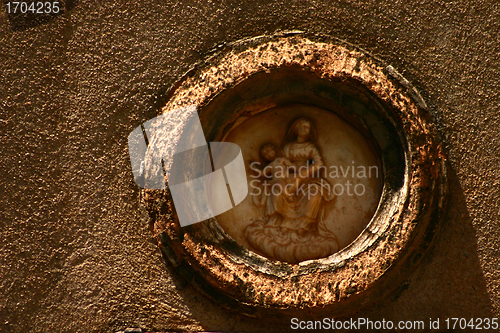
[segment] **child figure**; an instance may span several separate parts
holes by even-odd
[[[264,168],[263,173],[266,177],[271,177],[271,179],[265,182],[263,187],[269,187],[267,195],[262,195],[259,206],[263,205],[268,196],[274,197],[282,195],[289,202],[293,201],[293,193],[296,187],[291,183],[295,183],[295,177],[290,177],[289,168],[293,167],[293,164],[287,159],[283,157],[277,157],[276,147],[271,144],[266,144],[261,148],[260,153],[262,157],[270,163]]]

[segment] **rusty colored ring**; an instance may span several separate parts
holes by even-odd
[[[180,274],[210,297],[229,308],[251,316],[267,314],[302,317],[327,315],[333,317],[348,315],[377,300],[394,290],[420,260],[430,243],[444,209],[447,190],[446,160],[436,130],[432,124],[425,103],[415,89],[395,70],[350,44],[328,37],[293,32],[244,40],[217,49],[187,74],[172,88],[169,99],[160,113],[193,104],[197,105],[200,113],[217,97],[258,73],[268,73],[275,69],[293,66],[305,69],[323,80],[358,83],[377,99],[383,107],[382,116],[393,125],[400,137],[396,139],[404,155],[401,160],[404,173],[399,176],[400,188],[389,187],[390,177],[386,178],[386,182],[378,209],[368,226],[350,246],[327,258],[309,261],[293,265],[264,258],[238,245],[213,219],[181,229],[176,219],[172,199],[168,191],[144,190],[144,201],[150,216],[150,225],[165,258]],[[390,172],[390,161],[383,160],[386,172]]]

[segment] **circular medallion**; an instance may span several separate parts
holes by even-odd
[[[202,222],[181,228],[169,186],[166,190],[144,190],[144,201],[150,216],[151,227],[167,260],[180,274],[210,297],[230,308],[249,315],[340,316],[350,314],[388,294],[405,278],[427,248],[443,211],[447,189],[445,158],[423,101],[416,90],[393,69],[353,46],[331,38],[292,33],[278,36],[253,38],[228,45],[206,59],[177,83],[161,113],[166,113],[192,106],[196,107],[207,142],[232,142],[240,147],[246,174],[248,195],[232,209]],[[214,192],[209,196],[217,201],[218,194]]]
[[[368,224],[378,205],[383,183],[382,170],[377,152],[353,125],[334,113],[314,106],[302,104],[289,104],[284,106],[272,108],[250,117],[230,130],[222,140],[238,144],[243,154],[250,193],[242,203],[216,218],[221,227],[240,245],[269,258],[292,263],[326,257],[348,246]],[[300,125],[308,127],[309,133],[300,144],[301,135],[294,134]]]

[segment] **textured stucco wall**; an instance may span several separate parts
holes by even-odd
[[[288,329],[286,323],[252,320],[227,312],[207,299],[166,268],[152,240],[128,161],[127,136],[137,125],[153,117],[166,89],[210,50],[221,43],[282,30],[296,29],[332,35],[357,45],[396,68],[420,90],[445,140],[451,168],[450,204],[434,246],[417,269],[392,297],[361,311],[355,316],[391,320],[426,320],[437,317],[500,317],[500,154],[500,114],[498,110],[500,103],[500,5],[495,1],[307,1],[177,1],[74,1],[69,11],[47,23],[29,28],[11,24],[4,10],[0,15],[0,332],[111,332],[132,326],[153,330],[202,330],[279,331]]]

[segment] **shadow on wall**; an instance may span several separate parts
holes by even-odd
[[[430,319],[440,319],[440,330],[446,331],[446,318],[464,318],[468,321],[472,318],[493,318],[494,314],[478,256],[478,247],[472,220],[468,213],[466,202],[459,180],[454,170],[450,167],[449,172],[450,184],[449,205],[429,251],[410,277],[387,298],[364,309],[352,316],[354,318],[366,318],[371,320],[402,321],[423,321],[427,329]],[[231,322],[218,321],[213,312],[217,308],[223,312],[227,311],[202,295],[181,278],[170,266],[168,270],[172,275],[178,292],[193,315],[206,330],[239,330],[256,326],[255,319],[237,315],[231,317]],[[265,314],[260,314],[259,327],[265,327],[272,332],[290,331],[290,320],[279,320],[274,317],[266,318]],[[321,319],[310,316],[313,321]],[[207,312],[207,305],[213,310]],[[349,318],[338,318],[344,320]]]
[[[4,0],[5,5],[4,5],[10,25],[12,31],[20,31],[39,26],[50,22],[56,18],[73,9],[78,4],[79,0],[67,0],[36,2],[28,2],[28,7],[21,7],[21,5],[15,6],[11,0]],[[10,2],[10,12],[9,14],[6,3]],[[35,6],[30,8],[31,3],[35,3]],[[58,4],[54,8],[54,3]],[[44,4],[40,8],[40,4]]]
[[[395,322],[400,320],[409,321],[417,320],[424,321],[426,329],[429,329],[429,319],[440,320],[440,330],[447,331],[445,319],[450,318],[466,318],[468,323],[471,318],[493,318],[494,314],[478,254],[479,250],[471,217],[469,215],[465,198],[459,179],[451,165],[449,169],[449,195],[448,208],[446,212],[429,251],[411,276],[393,293],[391,297],[357,314],[356,317],[391,320]]]

